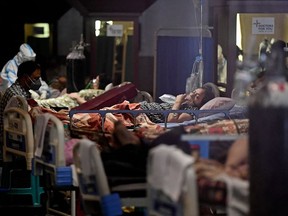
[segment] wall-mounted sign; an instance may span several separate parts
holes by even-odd
[[[252,34],[274,34],[275,24],[275,18],[273,17],[253,17],[252,20]]]
[[[122,37],[123,35],[123,25],[108,25],[107,28],[107,36],[116,37]]]

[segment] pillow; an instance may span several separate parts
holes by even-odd
[[[201,110],[209,110],[213,109],[226,110],[230,110],[236,103],[236,101],[228,97],[215,97],[203,105],[200,109]]]
[[[200,109],[201,110],[229,110],[233,108],[235,106],[236,102],[236,101],[228,97],[214,97],[216,98],[212,99],[203,105]],[[218,115],[223,115],[222,118],[226,117],[224,113],[206,112],[201,112],[198,116],[198,117],[202,117],[209,116],[214,114]],[[220,116],[218,117],[221,118]]]
[[[176,99],[177,98],[173,95],[167,94],[163,94],[163,95],[158,98],[162,101],[162,102],[174,104]]]

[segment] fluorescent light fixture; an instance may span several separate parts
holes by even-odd
[[[48,38],[50,35],[49,24],[47,23],[36,23],[32,25],[33,29],[33,36],[37,38]]]

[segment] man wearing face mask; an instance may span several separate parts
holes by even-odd
[[[0,81],[0,91],[4,92],[7,88],[11,86],[16,80],[18,75],[18,68],[21,63],[28,61],[35,61],[36,55],[35,53],[29,44],[25,43],[23,43],[20,47],[18,53],[10,60],[6,63],[1,72]],[[35,93],[31,96],[36,97],[39,93],[38,98],[39,98],[43,99],[49,97],[50,92],[48,84],[43,80],[40,77],[41,86],[37,92],[32,92]]]
[[[32,90],[36,91],[40,88],[41,84],[40,80],[41,74],[40,66],[34,61],[27,61],[19,65],[18,73],[18,77],[14,83],[8,88],[6,90],[1,99],[0,106],[0,143],[0,151],[3,151],[2,150],[3,140],[3,112],[7,104],[12,97],[17,95],[22,97],[24,98],[28,101],[28,105],[31,100],[31,93],[28,91]],[[2,152],[1,153],[1,157],[2,156]]]

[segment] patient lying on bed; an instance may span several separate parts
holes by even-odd
[[[215,93],[211,87],[210,85],[205,85],[204,83],[203,87],[200,87],[188,94],[178,94],[174,103],[158,103],[154,102],[150,103],[146,102],[145,101],[140,103],[140,105],[141,109],[146,110],[197,110],[199,109],[206,103],[210,100],[216,97]],[[170,113],[167,118],[167,122],[180,122],[187,121],[193,119],[193,114],[187,113],[180,113],[182,114],[174,113]],[[166,120],[165,119],[164,115],[160,113],[147,113],[148,117],[150,118],[152,122],[158,123],[162,123]]]
[[[73,114],[71,121],[73,127],[80,129],[99,130],[103,129],[110,132],[112,127],[109,121],[109,118],[115,116],[116,119],[124,121],[125,125],[128,126],[147,127],[147,126],[156,128],[157,127],[156,123],[165,121],[163,114],[157,113],[142,113],[134,117],[129,113],[122,112],[110,114],[108,110],[127,110],[131,111],[138,110],[136,111],[147,110],[175,110],[180,109],[191,109],[189,110],[197,109],[209,100],[215,97],[209,90],[203,87],[198,89],[187,95],[185,94],[178,95],[175,104],[163,103],[160,104],[156,103],[149,103],[144,101],[137,103],[131,103],[126,100],[122,102],[109,107],[105,107],[99,110],[106,110],[108,114],[108,118],[105,118],[104,127],[101,128],[102,122],[101,123],[102,118],[97,111],[88,113],[77,113]],[[173,113],[168,115],[168,122],[180,122],[186,120],[192,119],[193,117],[191,114],[183,113],[179,115],[173,115]]]
[[[56,98],[40,99],[35,99],[35,100],[38,104],[40,106],[47,108],[65,108],[70,109],[79,105],[86,102],[88,100],[90,100],[95,97],[103,93],[104,91],[105,90],[97,89],[84,89],[80,91],[79,92],[67,93]]]

